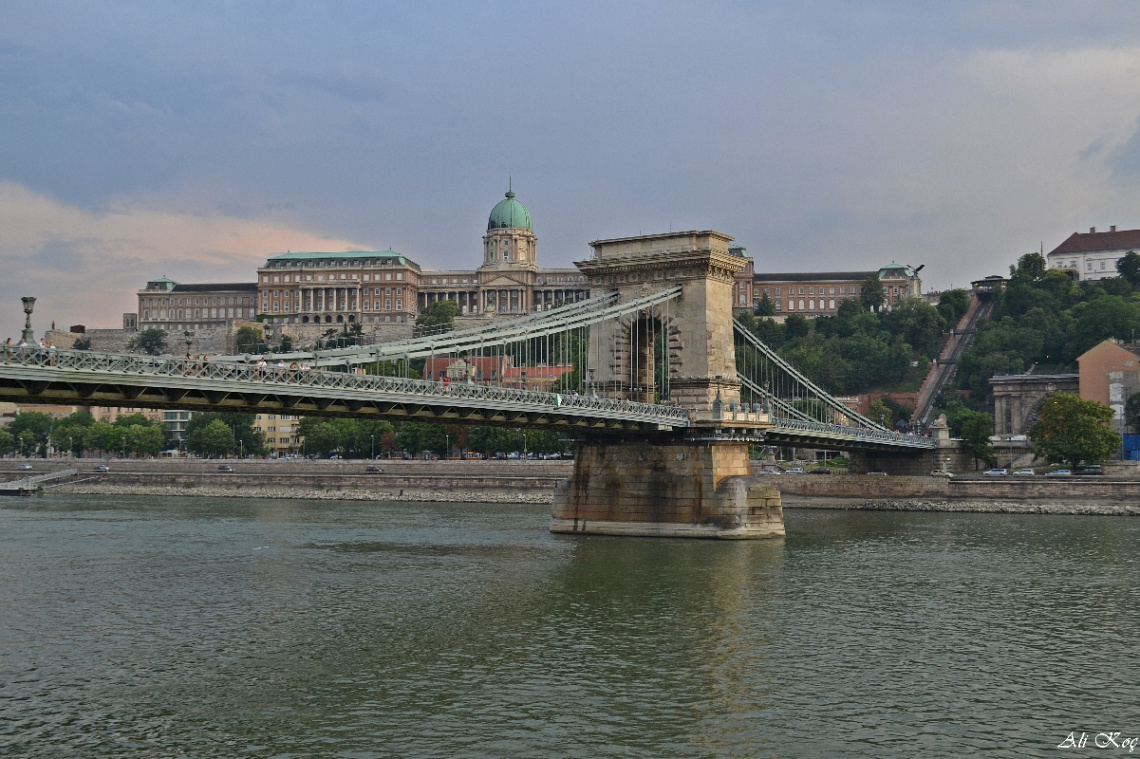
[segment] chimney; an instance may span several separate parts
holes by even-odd
[[[1111,225],[1110,228],[1110,232],[1116,232],[1116,225]]]
[[[1090,227],[1089,232],[1090,234],[1095,233],[1096,233],[1096,227],[1094,226],[1095,227]]]

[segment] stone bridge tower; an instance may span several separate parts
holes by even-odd
[[[620,302],[679,285],[682,295],[666,306],[625,319],[617,331],[596,325],[591,331],[591,354],[596,356],[597,386],[603,393],[631,400],[654,402],[654,335],[662,334],[668,347],[668,400],[694,410],[698,417],[710,417],[718,392],[724,405],[740,400],[740,384],[737,380],[733,334],[732,295],[733,277],[744,265],[744,260],[727,252],[732,237],[713,231],[691,231],[593,241],[594,258],[575,264],[590,280],[592,294],[616,290]]]
[[[733,277],[745,262],[727,251],[731,237],[714,231],[689,231],[591,242],[595,257],[576,264],[591,280],[591,292],[616,291],[620,302],[679,286],[680,297],[627,317],[615,329],[608,325],[591,328],[590,353],[597,374],[591,382],[602,395],[654,403],[655,344],[667,349],[668,401],[691,409],[692,426],[680,434],[669,431],[647,438],[587,438],[577,441],[574,474],[556,490],[550,530],[564,533],[721,538],[764,538],[784,535],[779,495],[775,488],[750,481],[749,443],[771,425],[767,415],[740,410],[733,335],[732,300]]]

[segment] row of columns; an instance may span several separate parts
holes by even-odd
[[[524,288],[513,289],[486,289],[479,291],[419,291],[419,307],[422,312],[435,303],[450,299],[457,303],[461,314],[477,314],[493,310],[499,313],[525,313],[548,310],[557,306],[582,300],[589,296],[586,290],[548,289],[534,291]]]

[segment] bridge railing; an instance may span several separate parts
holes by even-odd
[[[772,431],[777,432],[782,429],[821,433],[849,440],[887,444],[895,446],[925,448],[935,448],[938,442],[931,438],[912,434],[895,432],[888,430],[836,425],[820,422],[786,419],[777,420]]]
[[[679,427],[689,427],[690,417],[688,408],[600,397],[533,391],[518,388],[462,382],[446,383],[435,381],[342,372],[228,362],[214,362],[176,357],[64,350],[52,354],[32,347],[0,349],[0,363],[39,368],[46,372],[73,371],[205,381],[223,391],[229,383],[248,383],[272,387],[296,387],[358,391],[488,402],[492,405],[518,410],[530,410],[540,407],[580,411],[587,417],[591,412],[634,417]]]

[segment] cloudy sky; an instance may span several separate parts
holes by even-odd
[[[37,295],[36,324],[116,326],[146,279],[165,274],[178,281],[249,281],[267,256],[288,250],[396,249],[429,268],[478,266],[487,214],[513,177],[514,189],[533,214],[541,265],[564,265],[588,255],[590,239],[681,229],[714,229],[736,236],[765,272],[872,268],[893,261],[922,265],[927,288],[942,288],[1006,269],[1018,256],[1092,227],[1140,228],[1140,2],[719,2],[280,2],[6,2],[0,5],[0,332],[15,335],[22,323],[19,295]]]

